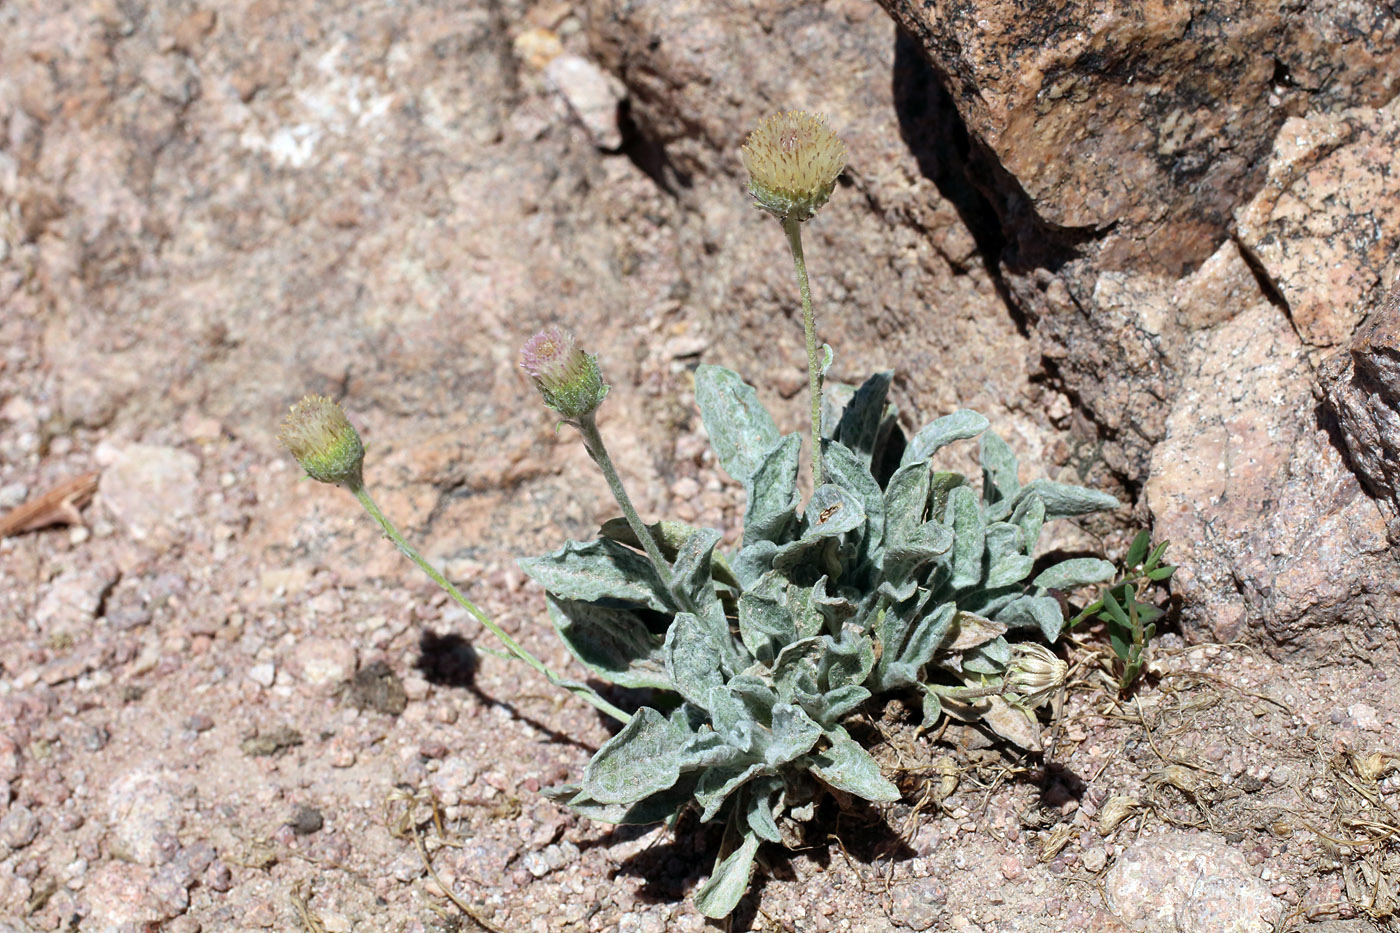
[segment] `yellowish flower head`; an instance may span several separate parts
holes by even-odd
[[[784,220],[806,221],[829,199],[837,178],[846,165],[847,155],[845,145],[828,126],[825,117],[800,111],[793,111],[769,116],[754,130],[741,150],[743,162],[750,175],[750,191],[761,208]]]
[[[290,409],[278,436],[308,475],[319,481],[334,484],[345,484],[354,489],[361,485],[364,448],[361,439],[338,403],[324,396],[311,395],[303,398]]]

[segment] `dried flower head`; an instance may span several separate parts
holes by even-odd
[[[1098,830],[1101,835],[1107,836],[1115,831],[1117,827],[1141,808],[1141,802],[1135,798],[1127,795],[1115,795],[1108,800],[1099,812],[1098,819]]]
[[[784,220],[806,221],[827,201],[847,160],[846,146],[828,126],[824,116],[795,111],[773,115],[761,122],[741,149],[742,160],[750,175],[750,190],[761,208]]]
[[[581,350],[569,333],[556,326],[544,329],[529,339],[522,349],[521,366],[537,387],[548,406],[570,420],[576,420],[592,413],[601,405],[609,388],[603,381],[595,358]]]
[[[321,482],[346,485],[353,489],[361,486],[364,449],[360,437],[337,402],[323,396],[311,395],[303,398],[290,409],[278,436],[308,475]]]
[[[1033,709],[1044,705],[1056,689],[1064,683],[1068,673],[1068,665],[1045,647],[1035,643],[1021,643],[1012,646],[1012,653],[1005,677],[1006,692],[1021,698],[1020,704]]]

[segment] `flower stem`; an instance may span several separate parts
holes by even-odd
[[[589,413],[572,422],[577,427],[583,438],[586,450],[602,472],[616,501],[622,510],[626,521],[653,565],[666,591],[674,594],[671,567],[662,554],[652,533],[641,520],[626,491],[606,449],[597,425],[594,413]]]
[[[823,484],[823,459],[821,445],[821,396],[823,376],[809,286],[802,245],[800,222],[788,216],[781,221],[788,241],[798,278],[803,311],[803,319],[809,366],[809,389],[811,409],[812,437],[812,463],[814,490]]]
[[[482,625],[500,640],[513,655],[541,674],[552,684],[572,692],[605,714],[624,724],[630,721],[630,716],[603,698],[592,688],[580,682],[563,680],[488,617],[403,538],[391,521],[384,515],[362,485],[355,485],[351,491],[401,553],[410,559]]]

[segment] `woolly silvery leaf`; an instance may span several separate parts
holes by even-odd
[[[990,504],[1013,498],[1019,490],[1017,459],[1007,444],[996,433],[988,432],[980,437],[980,462],[983,472],[983,502]]]
[[[1114,564],[1104,560],[1093,558],[1076,558],[1063,561],[1049,567],[1034,578],[1033,585],[1041,590],[1054,589],[1068,590],[1082,585],[1112,581],[1116,571]]]
[[[681,547],[699,528],[680,521],[663,520],[646,526],[663,556],[669,561],[674,562]],[[605,521],[599,530],[600,537],[615,541],[634,549],[641,550],[642,546],[627,519],[621,516]],[[741,584],[722,555],[716,552],[712,557],[713,577],[716,583],[739,589]]]
[[[730,637],[727,631],[721,634],[711,620],[704,619],[691,613],[677,613],[667,634],[663,650],[667,671],[674,689],[691,702],[703,708],[709,708],[711,691],[723,685],[726,678],[720,664],[733,654],[732,647],[724,644]]]
[[[834,430],[830,436],[834,440],[847,448],[869,469],[889,411],[886,399],[893,376],[892,370],[870,376],[861,386],[846,405]]]
[[[809,715],[825,729],[829,729],[860,706],[872,695],[869,689],[855,684],[849,684],[828,691],[822,695],[815,708],[807,708]]]
[[[1045,502],[1038,495],[1020,496],[1019,501],[1009,520],[1021,527],[1028,552],[1033,552],[1046,518]]]
[[[709,768],[703,773],[695,790],[695,798],[702,811],[700,816],[701,822],[707,822],[715,817],[729,796],[733,792],[760,772],[764,765],[760,762],[740,762],[738,763]]]
[[[654,709],[645,706],[633,714],[631,721],[596,753],[586,768],[581,789],[591,799],[600,803],[632,803],[673,786],[680,775],[677,755],[688,738],[686,733]]]
[[[943,642],[956,609],[956,603],[945,603],[928,612],[921,601],[911,600],[907,605],[888,609],[876,624],[876,633],[882,645],[882,651],[876,666],[874,681],[877,690],[889,690],[918,683],[920,671],[934,656]]]
[[[562,600],[550,595],[547,600],[551,619],[561,638],[577,659],[592,672],[607,682],[630,688],[646,688],[670,689],[671,683],[665,668],[662,636],[651,631],[643,621],[631,611],[574,600]]]
[[[988,512],[989,519],[1000,520],[1008,516],[1021,500],[1033,494],[1044,500],[1047,521],[1087,514],[1100,511],[1117,509],[1120,505],[1116,498],[1104,492],[1042,479],[1037,479],[1023,487],[1015,498],[997,503]]]
[[[945,516],[952,491],[957,488],[967,486],[967,479],[960,473],[939,471],[932,474],[930,481],[927,514],[934,519],[941,519]],[[977,500],[974,494],[973,501]]]
[[[955,441],[975,437],[988,428],[990,424],[985,417],[974,411],[963,409],[937,419],[919,431],[909,442],[900,461],[901,466],[927,459],[944,446]]]
[[[950,491],[945,521],[956,538],[951,553],[951,585],[956,589],[963,589],[977,585],[982,579],[985,539],[982,515],[976,494],[967,486],[958,486]]]
[[[805,638],[787,645],[779,655],[772,668],[772,681],[780,696],[789,698],[802,693],[814,695],[818,692],[818,661],[829,648],[831,637],[822,635]]]
[[[527,574],[549,592],[560,598],[594,602],[607,599],[663,611],[674,611],[675,607],[648,559],[626,547],[604,538],[585,543],[568,542],[558,551],[539,557],[522,559],[517,562]]]
[[[757,586],[762,577],[772,570],[774,559],[780,548],[775,542],[767,540],[758,540],[744,546],[731,564],[734,574],[745,589]]]
[[[566,785],[542,789],[541,793],[548,798],[565,805],[587,818],[611,824],[642,825],[674,820],[693,799],[697,775],[682,777],[673,787],[654,793],[635,803],[600,803],[591,799],[578,785]]]
[[[702,915],[714,919],[725,917],[733,910],[747,889],[752,872],[753,863],[761,839],[755,834],[748,831],[739,847],[717,864],[710,878],[695,892],[694,899],[696,907]]]
[[[795,625],[786,605],[778,600],[745,592],[738,600],[738,625],[741,638],[745,646],[756,659],[765,664],[771,664],[781,648],[797,637]]]
[[[823,729],[800,708],[786,703],[780,703],[773,706],[771,737],[763,749],[767,765],[771,768],[790,762],[804,755],[812,749],[823,734]]]
[[[884,492],[884,510],[886,517],[886,541],[892,545],[904,541],[924,521],[930,486],[930,472],[926,461],[919,461],[899,468],[890,478]]]
[[[721,620],[716,624],[723,624],[724,612],[715,591],[712,569],[712,560],[714,549],[721,537],[721,533],[713,529],[703,528],[697,530],[689,536],[678,551],[672,571],[677,596],[684,598],[686,604],[707,618]],[[733,661],[732,653],[723,660]]]
[[[866,680],[875,662],[874,649],[868,637],[852,624],[843,628],[839,638],[826,637],[826,649],[817,661],[818,682],[823,692],[854,684],[861,684]]]
[[[747,717],[757,723],[771,722],[774,707],[779,701],[776,685],[767,677],[752,673],[744,673],[734,677],[724,686],[724,691],[740,703]]]
[[[763,459],[748,482],[747,502],[744,520],[744,545],[760,540],[783,542],[795,522],[800,496],[797,486],[801,440],[800,435],[791,434],[785,436]]]
[[[830,484],[838,486],[848,492],[860,502],[865,515],[865,526],[861,535],[860,560],[873,559],[884,536],[884,494],[869,472],[868,463],[843,445],[835,441],[823,440],[823,459],[825,474]]]
[[[998,588],[1021,582],[1030,574],[1034,563],[1033,559],[1025,554],[1023,533],[1019,526],[1008,523],[998,522],[987,526],[985,533],[988,567],[984,585],[988,588]]]
[[[956,605],[952,602],[943,604],[916,621],[906,642],[898,654],[898,661],[907,666],[917,669],[930,662],[943,642],[956,611]]]
[[[859,745],[847,737],[838,737],[829,748],[812,756],[812,772],[822,781],[829,786],[873,802],[892,802],[901,798],[898,789],[881,774],[878,763]]]
[[[818,488],[813,494],[804,513],[805,527],[803,539],[830,537],[850,532],[861,527],[866,520],[866,515],[860,498],[836,485],[828,483]]]
[[[1010,647],[1005,638],[1000,636],[975,648],[962,656],[962,667],[964,671],[979,674],[993,675],[1004,671],[1010,659]]]
[[[1058,599],[1046,596],[1026,596],[1008,603],[996,616],[996,620],[1014,628],[1037,628],[1049,642],[1054,642],[1058,637],[1063,626],[1063,615]]]
[[[696,400],[713,449],[723,468],[738,482],[747,483],[779,440],[779,432],[772,418],[759,402],[755,390],[732,371],[717,366],[701,365],[695,373]]]
[[[745,815],[747,824],[752,832],[763,840],[776,843],[782,841],[782,837],[774,817],[774,805],[770,802],[773,793],[781,791],[772,791],[761,793],[756,790],[750,793]]]
[[[1019,584],[996,589],[984,589],[958,595],[961,608],[970,613],[987,618],[995,618],[996,614],[1010,602],[1024,595],[1024,587]]]

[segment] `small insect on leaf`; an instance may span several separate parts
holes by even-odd
[[[842,503],[836,503],[825,508],[819,513],[818,520],[818,524],[824,524],[842,507]]]

